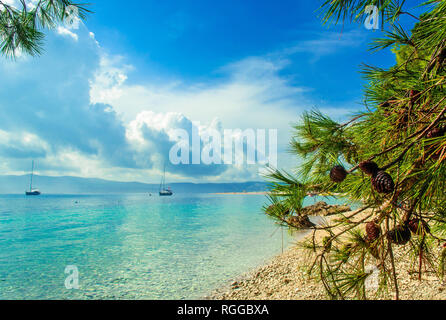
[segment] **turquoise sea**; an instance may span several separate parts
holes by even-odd
[[[27,197],[20,195],[0,195],[0,299],[193,299],[202,297],[236,277],[261,264],[282,251],[282,233],[285,247],[291,244],[296,236],[281,231],[274,222],[262,213],[261,208],[267,201],[263,195],[176,194],[171,197],[143,194],[123,195],[44,195],[37,197]],[[70,265],[76,266],[79,273],[79,289],[66,289],[65,284],[65,268]],[[309,205],[317,199],[308,199]]]

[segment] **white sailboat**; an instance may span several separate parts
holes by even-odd
[[[159,193],[160,196],[172,196],[173,194],[173,193],[169,187],[166,188],[165,179],[165,165],[164,167],[164,173],[161,181]]]
[[[34,189],[33,186],[33,177],[34,163],[34,159],[32,162],[32,170],[30,178],[30,187],[29,191],[27,191],[24,193],[28,196],[36,196],[41,194],[41,193],[38,189]]]

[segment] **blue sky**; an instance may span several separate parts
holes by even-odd
[[[368,30],[362,25],[346,23],[343,28],[323,26],[316,11],[322,1],[208,1],[127,1],[94,1],[91,8],[94,12],[78,29],[68,29],[63,26],[47,34],[45,54],[38,58],[20,57],[16,63],[0,57],[0,110],[4,116],[0,121],[0,174],[24,174],[32,158],[36,160],[38,173],[46,175],[70,175],[126,181],[157,182],[169,149],[174,143],[171,130],[179,128],[189,129],[198,121],[203,132],[210,128],[247,129],[278,129],[279,166],[290,169],[298,165],[298,160],[287,153],[291,122],[297,121],[304,110],[318,108],[340,121],[361,107],[363,82],[359,73],[361,62],[386,68],[395,63],[394,56],[388,51],[372,54],[367,50],[371,38],[383,36],[381,32]],[[177,166],[169,165],[167,169],[170,181],[239,181],[260,179],[257,166]],[[414,7],[418,1],[407,1],[408,8]]]
[[[239,61],[251,56],[280,55],[292,62],[281,73],[293,78],[294,84],[312,87],[320,99],[342,103],[361,96],[360,78],[356,67],[362,62],[375,63],[388,66],[395,61],[391,55],[372,55],[367,53],[367,42],[381,33],[369,31],[357,24],[344,26],[345,36],[341,35],[341,26],[328,28],[322,25],[318,11],[321,1],[298,1],[292,0],[270,1],[211,1],[207,0],[195,1],[140,1],[137,6],[131,4],[117,8],[121,2],[112,0],[105,2],[97,2],[91,8],[97,13],[90,16],[87,23],[105,48],[113,48],[116,52],[124,54],[138,64],[138,72],[133,75],[133,81],[143,81],[155,71],[158,76],[181,78],[188,81],[217,81],[223,76],[217,72],[222,66]],[[284,53],[291,47],[304,45],[301,51],[289,56]],[[352,83],[348,91],[334,74],[342,74],[342,79]]]

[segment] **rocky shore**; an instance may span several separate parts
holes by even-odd
[[[320,201],[312,205],[302,208],[301,212],[300,213],[301,215],[314,216],[329,216],[341,213],[343,213],[351,211],[351,210],[350,206],[346,205],[330,205],[323,201]]]
[[[350,211],[352,209],[346,205],[328,205],[325,201],[321,201],[312,205],[302,208],[299,215],[289,215],[290,211],[280,207],[276,205],[272,205],[267,209],[272,211],[276,208],[281,211],[284,210],[286,216],[285,220],[289,225],[299,229],[302,229],[314,227],[315,225],[310,219],[311,216],[329,216]]]
[[[321,300],[328,299],[322,284],[307,274],[307,269],[314,257],[311,252],[294,245],[283,253],[275,257],[268,263],[246,274],[214,292],[205,299],[228,300]],[[400,290],[400,299],[409,300],[446,300],[446,283],[429,274],[423,274],[423,281],[418,281],[417,275],[411,274],[406,271],[414,269],[406,259],[396,263],[396,270],[401,270],[398,275]],[[407,246],[395,247],[395,256],[407,255]],[[394,299],[396,293],[391,289],[380,299]],[[368,297],[374,298],[374,292],[368,292]]]

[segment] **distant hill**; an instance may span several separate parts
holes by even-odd
[[[39,176],[35,174],[35,187],[39,188],[43,194],[79,194],[112,193],[140,193],[149,192],[154,193],[158,192],[159,184],[148,184],[136,182],[121,182],[90,178],[70,177],[71,176],[59,177]],[[231,192],[244,192],[265,191],[267,183],[263,182],[245,182],[241,183],[173,183],[169,184],[175,193],[208,193]],[[29,175],[17,176],[7,175],[9,176],[0,176],[0,194],[22,194],[29,186]]]

